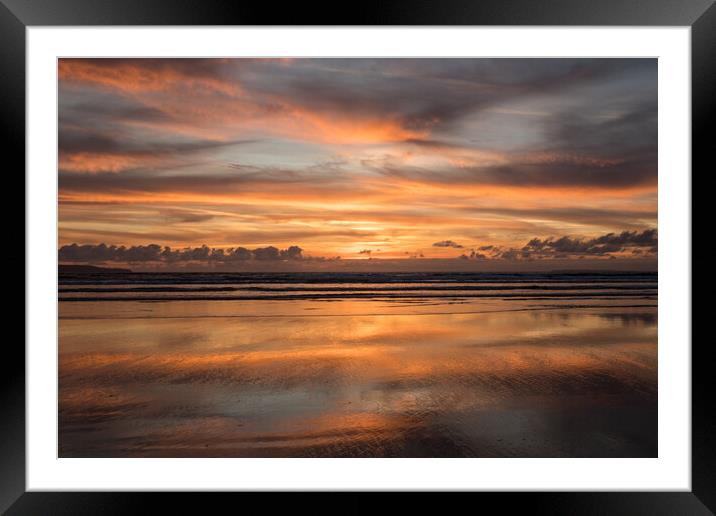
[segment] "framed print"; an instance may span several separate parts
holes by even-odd
[[[215,4],[47,2],[3,0],[2,15],[3,118],[8,151],[25,171],[25,348],[11,347],[4,384],[3,507],[10,514],[137,512],[157,496],[187,512],[247,491],[352,491],[340,504],[355,513],[366,509],[360,491],[469,491],[509,507],[553,513],[710,514],[716,507],[708,347],[692,345],[692,169],[705,161],[714,71],[714,9],[709,1],[604,4],[552,3],[535,13],[526,2],[369,6],[353,17],[251,8],[236,10]],[[158,491],[205,492],[197,497],[159,495]]]

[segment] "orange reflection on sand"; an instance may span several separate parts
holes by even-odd
[[[368,456],[480,455],[499,456],[506,452],[491,436],[496,423],[502,435],[542,435],[546,414],[584,410],[629,422],[630,414],[641,414],[656,399],[657,357],[655,320],[648,314],[561,311],[536,313],[529,312],[420,315],[415,314],[323,316],[99,319],[60,319],[60,398],[61,454],[97,456]],[[538,446],[521,440],[509,445],[527,455],[555,454],[553,436]],[[341,308],[332,304],[331,310],[357,310],[348,302]],[[594,416],[587,415],[585,421],[594,423]]]
[[[246,383],[252,381],[268,385],[285,381],[310,384],[336,380],[345,376],[362,381],[396,378],[420,382],[440,382],[459,377],[488,375],[517,380],[521,378],[571,376],[602,370],[614,376],[653,375],[655,364],[654,344],[646,336],[627,329],[618,344],[602,345],[602,339],[613,338],[597,321],[584,320],[559,332],[534,332],[535,318],[477,315],[435,317],[412,315],[393,317],[360,317],[353,321],[317,318],[269,328],[273,321],[211,320],[214,341],[209,337],[208,346],[187,350],[160,349],[154,346],[132,352],[74,353],[61,355],[61,377],[101,376],[110,370],[113,378],[158,379],[165,381],[192,381],[200,377],[205,381]],[[258,342],[238,341],[227,346],[231,334],[247,332],[252,325],[258,335],[269,330]],[[182,331],[182,322],[165,322],[163,331]],[[540,324],[554,324],[549,318]],[[146,321],[139,326],[145,332]],[[477,325],[477,321],[492,323]]]

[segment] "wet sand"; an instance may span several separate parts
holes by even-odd
[[[657,455],[657,321],[655,304],[619,303],[608,300],[571,305],[528,301],[478,300],[456,303],[393,303],[389,300],[291,301],[237,301],[195,300],[163,302],[133,301],[60,303],[59,380],[59,457],[653,457]]]

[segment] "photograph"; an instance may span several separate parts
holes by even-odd
[[[698,182],[712,160],[716,66],[716,0],[603,0],[549,0],[536,9],[530,0],[450,0],[437,4],[382,1],[345,13],[320,7],[247,5],[211,0],[106,0],[0,0],[0,106],[9,196],[24,198],[24,238],[8,223],[8,278],[24,277],[23,312],[24,344],[8,340],[0,389],[3,411],[0,450],[0,515],[149,514],[154,501],[173,513],[217,512],[263,494],[267,511],[362,514],[375,508],[372,494],[414,494],[417,512],[445,509],[423,501],[431,493],[495,502],[508,514],[716,515],[712,346],[695,336],[693,275],[694,195],[710,191]]]
[[[62,458],[254,457],[259,458],[658,458],[658,58],[278,57],[57,58],[57,178],[57,228],[57,457]]]

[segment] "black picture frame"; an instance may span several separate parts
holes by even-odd
[[[705,176],[710,143],[708,129],[713,127],[716,84],[716,7],[713,0],[443,0],[435,3],[428,0],[364,2],[355,5],[288,3],[278,5],[207,0],[0,0],[0,124],[6,175],[19,178],[25,166],[25,30],[29,26],[100,25],[456,25],[691,26],[692,117],[692,169],[700,168]],[[25,492],[25,353],[19,338],[6,338],[3,347],[0,395],[2,414],[0,421],[0,510],[10,515],[35,515],[132,514],[152,511],[151,503],[162,503],[162,512],[209,512],[210,505],[227,503],[237,511],[252,493],[133,493]],[[692,492],[514,493],[473,493],[479,503],[499,504],[501,512],[511,513],[517,509],[550,514],[700,515],[716,513],[716,426],[712,401],[714,356],[708,339],[692,347]],[[375,494],[340,494],[340,498],[306,493],[290,497],[291,511],[306,505],[314,512],[348,513],[371,512],[379,507]],[[17,225],[5,235],[17,250],[5,261],[7,270],[25,270],[25,257],[20,244],[26,238]],[[409,503],[424,510],[437,501],[428,502],[422,494],[415,494]],[[262,497],[263,511],[277,508],[283,497]],[[25,191],[24,181],[13,185],[14,197]],[[12,304],[18,312],[21,306],[13,300]]]

